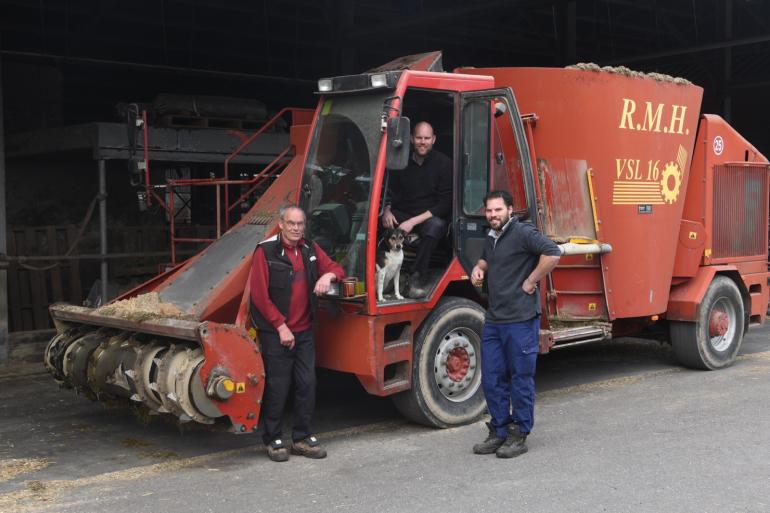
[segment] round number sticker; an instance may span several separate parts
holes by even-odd
[[[717,135],[714,139],[713,144],[713,151],[715,155],[720,155],[723,153],[724,147],[724,141],[722,137]]]

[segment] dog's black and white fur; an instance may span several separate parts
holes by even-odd
[[[405,298],[400,294],[399,285],[400,272],[404,256],[403,251],[403,247],[405,236],[405,232],[398,228],[386,230],[378,245],[377,252],[376,268],[377,290],[377,297],[380,302],[384,302],[383,292],[386,286],[388,286],[392,280],[394,284],[395,297],[400,300]]]

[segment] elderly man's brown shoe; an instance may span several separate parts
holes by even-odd
[[[314,459],[321,459],[326,457],[327,453],[315,436],[311,435],[300,441],[295,441],[291,447],[291,453],[295,455],[299,455]]]

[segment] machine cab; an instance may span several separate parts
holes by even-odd
[[[536,219],[531,164],[520,117],[511,89],[493,89],[492,77],[405,70],[323,79],[319,83],[321,97],[307,152],[300,190],[300,204],[308,214],[307,235],[344,267],[347,276],[356,280],[337,296],[348,304],[358,303],[369,313],[392,307],[419,304],[432,307],[449,285],[469,287],[468,275],[481,253],[488,229],[484,215],[483,198],[490,189],[504,189],[512,193],[517,214]],[[409,128],[421,121],[431,123],[436,140],[432,151],[441,152],[452,161],[451,212],[446,214],[446,229],[431,256],[425,294],[397,299],[391,287],[386,287],[383,301],[377,301],[376,267],[377,247],[383,232],[381,216],[392,189],[392,176],[407,167],[411,154]],[[402,284],[413,261],[417,240],[406,244],[402,269]]]

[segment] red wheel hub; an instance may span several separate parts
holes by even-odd
[[[711,312],[709,323],[709,337],[722,336],[726,334],[729,328],[729,317],[727,313],[715,310]]]
[[[446,371],[449,378],[456,382],[462,381],[468,373],[470,362],[470,357],[467,351],[461,347],[456,347],[448,353],[446,364]]]

